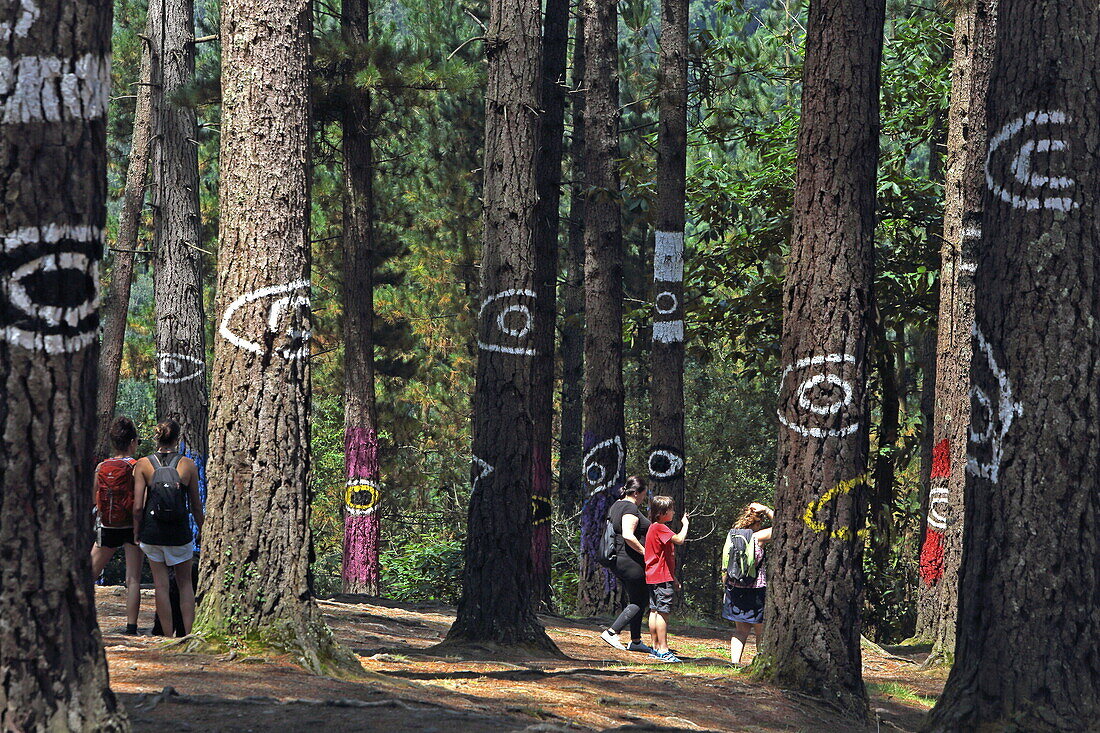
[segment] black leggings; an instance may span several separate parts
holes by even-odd
[[[627,594],[629,603],[609,628],[616,634],[620,633],[629,623],[632,641],[641,641],[641,628],[644,612],[649,604],[649,597],[648,586],[643,578],[625,578],[619,577],[620,581]]]

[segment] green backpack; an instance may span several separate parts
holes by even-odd
[[[756,544],[754,540],[752,531],[747,529],[731,529],[727,539],[729,550],[727,561],[725,578],[727,584],[745,585],[754,582],[757,576],[756,553]]]

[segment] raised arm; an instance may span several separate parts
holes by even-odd
[[[685,512],[682,518],[682,528],[680,532],[674,535],[671,539],[672,542],[677,545],[682,545],[686,540],[687,533],[689,528],[689,524],[690,516],[688,512]]]
[[[630,514],[624,514],[622,518],[622,535],[625,543],[643,556],[646,550],[637,538],[635,534],[639,521],[637,516]]]

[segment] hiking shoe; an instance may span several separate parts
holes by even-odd
[[[661,663],[681,663],[681,660],[669,651],[661,652],[653,651],[650,656],[654,660]]]
[[[609,630],[604,630],[600,637],[604,642],[613,647],[620,650],[626,650],[626,648],[619,639],[618,635]]]
[[[634,652],[638,652],[650,654],[653,654],[654,649],[643,642],[636,642],[632,641],[626,648],[627,651]]]

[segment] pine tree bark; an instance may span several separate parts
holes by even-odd
[[[988,94],[981,241],[991,245],[977,248],[974,345],[956,657],[949,679],[928,723],[929,730],[1093,730],[1100,718],[1100,563],[1100,474],[1100,406],[1097,401],[1095,366],[1100,358],[1100,334],[1094,324],[1100,291],[1100,207],[1094,194],[1100,184],[1100,121],[1095,82],[1100,73],[1100,8],[1084,0],[1033,3],[1003,0],[999,3],[995,47]]]
[[[659,129],[657,159],[657,227],[653,265],[654,303],[651,356],[651,446],[648,457],[649,477],[658,485],[654,490],[673,497],[679,512],[685,507],[684,395],[684,291],[683,286],[686,177],[688,3],[684,0],[662,0],[659,76]]]
[[[345,163],[345,207],[346,211],[343,254],[345,462],[347,480],[344,505],[343,589],[345,593],[379,594],[380,484],[374,373],[373,310],[374,197],[371,99],[368,90],[357,90],[348,101],[343,120],[343,147]],[[346,43],[364,46],[369,40],[369,0],[344,0],[342,7],[342,25]]]
[[[197,121],[195,108],[180,105],[178,95],[193,82],[195,70],[194,35],[194,9],[193,0],[149,0],[149,47],[157,72],[152,96],[154,224],[154,293],[157,358],[156,408],[158,420],[175,419],[181,424],[180,452],[193,460],[199,470],[199,493],[205,500],[208,408],[203,267],[197,147]]]
[[[261,8],[244,0],[226,0],[222,5],[222,115],[220,165],[220,245],[218,263],[218,326],[212,373],[208,510],[204,551],[203,597],[195,624],[196,632],[210,639],[236,639],[288,650],[313,672],[359,665],[332,640],[313,599],[310,578],[310,399],[309,72],[310,3],[305,0],[270,0]]]
[[[958,600],[958,575],[962,559],[966,448],[970,419],[970,366],[973,353],[974,281],[976,251],[980,243],[985,151],[987,136],[985,109],[995,38],[997,0],[969,0],[956,11],[945,186],[944,235],[942,239],[931,482],[920,559],[920,588],[916,637],[934,644],[926,665],[953,660]]]
[[[585,54],[585,207],[584,226],[585,262],[584,425],[583,492],[586,496],[582,509],[578,612],[585,615],[613,611],[617,601],[617,583],[615,577],[595,560],[605,515],[625,481],[626,456],[622,352],[623,251],[618,162],[619,151],[618,20],[616,3],[599,0],[583,0]]]
[[[563,148],[565,96],[565,72],[569,19],[569,0],[546,0],[542,40],[543,50],[540,77],[541,110],[536,175],[537,200],[535,212],[534,257],[537,299],[535,312],[538,343],[534,364],[533,409],[534,426],[532,463],[533,473],[532,516],[532,602],[536,610],[550,607],[551,600],[550,585],[552,492],[553,400],[555,369],[555,323],[557,312],[557,297],[559,212]]]
[[[153,77],[152,55],[147,41],[143,41],[135,108],[131,148],[119,218],[117,238],[110,283],[101,309],[103,328],[98,369],[97,422],[95,456],[108,458],[111,449],[108,430],[115,412],[132,280],[150,162],[152,81]]]
[[[445,643],[480,642],[554,649],[531,608],[531,520],[533,424],[532,403],[536,354],[539,345],[534,240],[537,192],[535,176],[539,126],[540,4],[531,0],[492,0],[486,40],[488,64],[484,166],[484,237],[473,431],[472,481],[461,601]]]
[[[770,552],[765,630],[755,668],[759,675],[786,687],[821,696],[855,718],[865,719],[867,699],[861,675],[860,618],[862,599],[861,547],[866,513],[865,485],[868,454],[867,333],[871,306],[880,75],[884,0],[813,1],[809,10],[790,255],[785,280],[781,378],[778,414],[780,421],[776,502],[775,540]]]
[[[563,307],[560,348],[562,367],[559,473],[560,477],[559,495],[563,514],[571,518],[584,502],[583,457],[582,439],[583,429],[584,348],[585,319],[584,290],[584,212],[585,194],[582,182],[585,157],[584,78],[586,63],[584,47],[584,14],[579,12],[575,21],[571,100],[572,132],[570,143],[570,163],[572,182],[570,188],[568,234],[562,295]]]
[[[106,212],[106,110],[110,92],[111,3],[101,0],[73,4],[56,0],[23,0],[0,22],[0,181],[2,253],[0,259],[0,378],[5,392],[0,404],[0,551],[3,561],[0,589],[0,729],[7,731],[122,731],[130,728],[108,685],[108,673],[95,610],[88,549],[93,540],[90,520],[95,420],[99,271]]]

